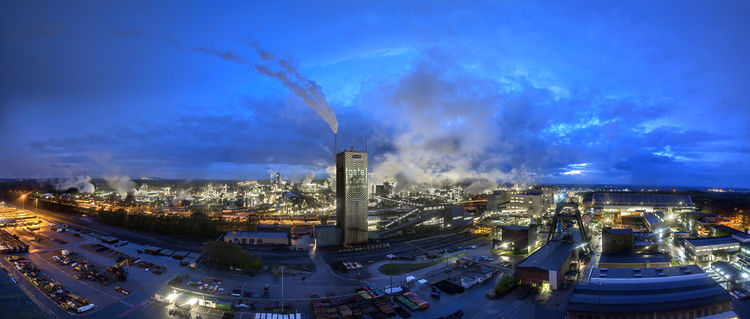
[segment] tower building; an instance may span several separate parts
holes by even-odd
[[[342,231],[342,244],[345,246],[367,244],[368,240],[367,228],[368,206],[368,182],[367,178],[368,166],[368,152],[345,151],[337,154],[336,159],[336,205],[337,225]]]

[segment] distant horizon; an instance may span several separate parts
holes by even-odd
[[[750,187],[716,186],[676,185],[659,185],[637,184],[592,183],[553,183],[539,182],[541,183],[524,184],[529,187],[540,186],[589,186],[612,187],[624,187],[631,188],[631,192],[636,192],[645,187],[658,189],[661,191],[669,191],[669,188],[676,189],[681,189],[677,191],[693,190],[700,191],[706,191],[710,189],[718,189],[736,191],[750,191]],[[274,180],[270,178],[248,179],[212,179],[198,178],[194,179],[172,178],[148,177],[147,179],[139,178],[131,178],[135,182],[177,181],[186,182],[232,182],[255,181],[270,181]],[[0,182],[17,181],[54,181],[64,179],[59,177],[53,178],[0,178]],[[104,182],[104,177],[91,177],[92,182]],[[510,182],[500,183],[499,181],[498,186],[500,187],[508,185],[518,185]],[[328,177],[315,177],[312,181],[324,181]],[[436,187],[441,187],[445,185],[413,184],[411,185],[424,185]],[[291,182],[298,183],[305,179],[295,179]],[[461,183],[454,183],[449,185],[469,184],[466,182]],[[290,180],[284,179],[282,174],[282,180]]]
[[[173,2],[40,2],[1,1],[0,70],[0,177],[89,176],[169,176],[174,178],[243,180],[262,178],[266,171],[282,171],[294,178],[325,174],[333,164],[334,149],[368,149],[372,183],[390,179],[419,184],[475,180],[474,189],[483,189],[497,181],[579,184],[671,185],[750,188],[750,56],[750,1],[690,2],[671,0],[652,3],[579,1],[552,3],[480,1],[455,6],[445,2],[262,2],[228,1],[219,6]]]

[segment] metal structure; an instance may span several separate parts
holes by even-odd
[[[557,207],[555,213],[548,224],[548,235],[545,244],[549,243],[551,241],[557,236],[562,234],[562,231],[558,232],[558,225],[563,222],[574,222],[578,225],[582,237],[582,241],[584,244],[582,248],[591,253],[591,249],[588,244],[589,240],[586,230],[582,221],[580,212],[576,203],[560,203]]]

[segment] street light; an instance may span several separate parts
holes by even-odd
[[[285,266],[280,266],[281,272],[281,300],[282,314],[285,313],[284,298],[284,272]]]

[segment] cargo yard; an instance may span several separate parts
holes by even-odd
[[[0,246],[5,256],[0,262],[10,276],[18,278],[17,282],[39,298],[32,298],[47,314],[56,317],[65,317],[92,314],[116,304],[133,307],[128,298],[135,295],[147,300],[152,291],[162,287],[179,269],[187,267],[196,260],[198,253],[185,251],[175,252],[169,249],[157,249],[122,240],[109,235],[93,232],[80,226],[40,218],[28,211],[24,214],[34,216],[33,225],[5,223],[0,230]],[[23,214],[20,209],[5,207],[2,213],[16,215]]]

